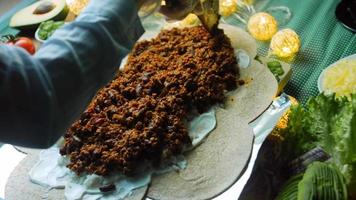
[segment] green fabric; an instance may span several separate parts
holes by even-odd
[[[293,74],[291,79],[285,88],[285,92],[297,98],[300,102],[305,103],[310,96],[314,96],[318,94],[317,81],[320,74],[327,66],[340,59],[356,52],[356,35],[344,28],[342,24],[338,22],[335,16],[335,8],[340,1],[336,0],[256,0],[255,5],[257,11],[264,11],[268,8],[276,6],[286,6],[292,11],[292,18],[287,24],[279,28],[293,28],[300,36],[302,44],[300,52],[292,63]],[[267,55],[269,43],[265,43],[259,42],[260,46],[259,51],[259,55]]]
[[[8,25],[11,18],[16,12],[25,7],[31,4],[37,0],[23,0],[7,12],[1,16],[0,17],[0,33],[1,35],[5,35],[9,34],[16,35],[20,32],[19,31],[18,29],[10,28]]]

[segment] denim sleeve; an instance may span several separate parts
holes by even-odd
[[[30,147],[46,148],[52,145],[80,115],[98,90],[112,79],[122,59],[130,50],[144,31],[137,15],[135,0],[91,0],[89,5],[75,21],[56,31],[54,35],[46,42],[33,57],[22,49],[12,46],[0,45],[0,142]]]

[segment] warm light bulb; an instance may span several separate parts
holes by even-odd
[[[253,15],[249,20],[247,26],[248,30],[253,37],[258,40],[265,41],[270,40],[275,33],[277,32],[278,28],[277,22],[274,17],[267,13],[261,12]]]
[[[277,32],[272,38],[270,46],[270,51],[272,54],[277,56],[281,58],[289,58],[293,57],[299,52],[300,46],[300,41],[299,37],[297,33],[291,29],[284,29],[282,30]]]
[[[89,0],[66,0],[66,2],[68,6],[70,11],[76,15],[79,15],[80,13],[86,6],[89,2]]]
[[[227,17],[231,15],[237,11],[237,3],[236,1],[238,0],[221,0],[219,1],[220,5],[219,9],[220,15],[221,15],[225,17]]]

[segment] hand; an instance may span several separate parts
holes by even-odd
[[[192,13],[198,4],[199,2],[199,0],[165,0],[165,5],[162,5],[160,9],[160,12],[166,16],[171,19],[180,20],[184,18],[190,13]]]

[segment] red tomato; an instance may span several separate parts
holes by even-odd
[[[14,41],[14,45],[17,46],[24,48],[24,49],[32,55],[36,52],[35,46],[32,40],[28,38],[24,37],[20,37],[18,38]]]

